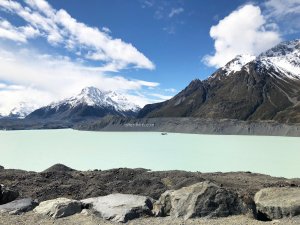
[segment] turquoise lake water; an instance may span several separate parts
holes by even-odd
[[[0,131],[0,164],[6,168],[14,168],[37,171],[41,171],[57,163],[62,163],[78,170],[99,169],[107,169],[123,167],[134,168],[140,167],[155,170],[181,170],[207,172],[249,171],[267,174],[274,176],[293,177],[300,177],[300,138],[294,137],[248,136],[234,136],[187,134],[170,133],[166,136],[156,132],[90,132],[67,129],[65,130],[43,130],[21,131]]]

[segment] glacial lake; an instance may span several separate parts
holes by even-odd
[[[0,164],[6,168],[13,168],[37,171],[41,171],[57,163],[61,163],[79,170],[120,168],[121,167],[136,168],[140,167],[155,170],[181,170],[207,172],[249,171],[290,178],[295,177],[300,177],[300,138],[294,137],[250,136],[238,136],[186,134],[170,133],[166,135],[156,132],[91,132],[67,129],[63,130],[40,130],[18,131],[0,131]]]

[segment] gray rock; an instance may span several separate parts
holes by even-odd
[[[5,204],[14,200],[19,196],[19,193],[16,191],[11,190],[3,185],[0,185],[0,205]]]
[[[35,208],[38,204],[38,203],[31,198],[27,198],[23,199],[17,200],[1,205],[0,206],[0,213],[6,212],[10,214],[21,214],[21,213],[30,211]]]
[[[143,216],[152,216],[153,199],[144,196],[124,194],[110,194],[110,195],[82,200],[83,204],[90,204],[94,212],[99,216],[108,220],[120,222],[126,222],[129,220]]]
[[[285,217],[291,217],[300,215],[300,188],[283,187],[281,188],[266,188],[261,190],[255,194],[254,200],[256,205],[257,215],[265,217],[270,220],[275,219],[279,219]]]
[[[59,218],[68,216],[81,212],[82,208],[82,203],[79,201],[69,199],[65,198],[56,198],[58,199],[49,200],[41,202],[34,210],[34,212],[39,214],[46,215],[50,216],[54,218]]]
[[[245,210],[244,206],[241,200],[239,199],[237,194],[220,187],[213,183],[206,181],[204,182],[197,183],[188,187],[184,187],[178,190],[169,190],[162,194],[158,202],[154,203],[154,209],[153,211],[156,216],[165,216],[169,215],[175,217],[182,217],[186,219],[198,217],[223,217],[231,215],[235,215],[243,213]]]

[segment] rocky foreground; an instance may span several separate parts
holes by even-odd
[[[300,179],[292,179],[278,178],[247,172],[225,173],[208,173],[177,171],[154,172],[144,169],[115,169],[102,171],[98,170],[90,171],[77,171],[63,165],[58,164],[40,173],[0,168],[0,224],[92,224],[116,224],[120,222],[131,224],[238,224],[300,224]]]

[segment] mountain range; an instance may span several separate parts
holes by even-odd
[[[218,70],[205,80],[194,80],[183,90],[178,94],[169,100],[159,103],[147,105],[139,112],[138,118],[151,117],[195,117],[217,119],[258,120],[272,120],[284,123],[296,123],[300,122],[300,40],[294,40],[292,41],[284,42],[263,53],[256,57],[247,55],[240,55]]]
[[[74,121],[81,120],[88,118],[100,118],[109,115],[125,117],[150,118],[157,117],[194,117],[208,119],[234,119],[246,121],[255,120],[271,120],[284,123],[300,123],[300,39],[291,41],[283,42],[258,56],[246,55],[239,55],[204,80],[194,79],[186,88],[169,100],[158,103],[145,105],[142,109],[123,95],[112,91],[102,91],[94,87],[88,87],[83,89],[80,94],[51,104],[35,110],[29,105],[22,103],[11,111],[10,117],[14,117],[30,119],[70,120]]]

